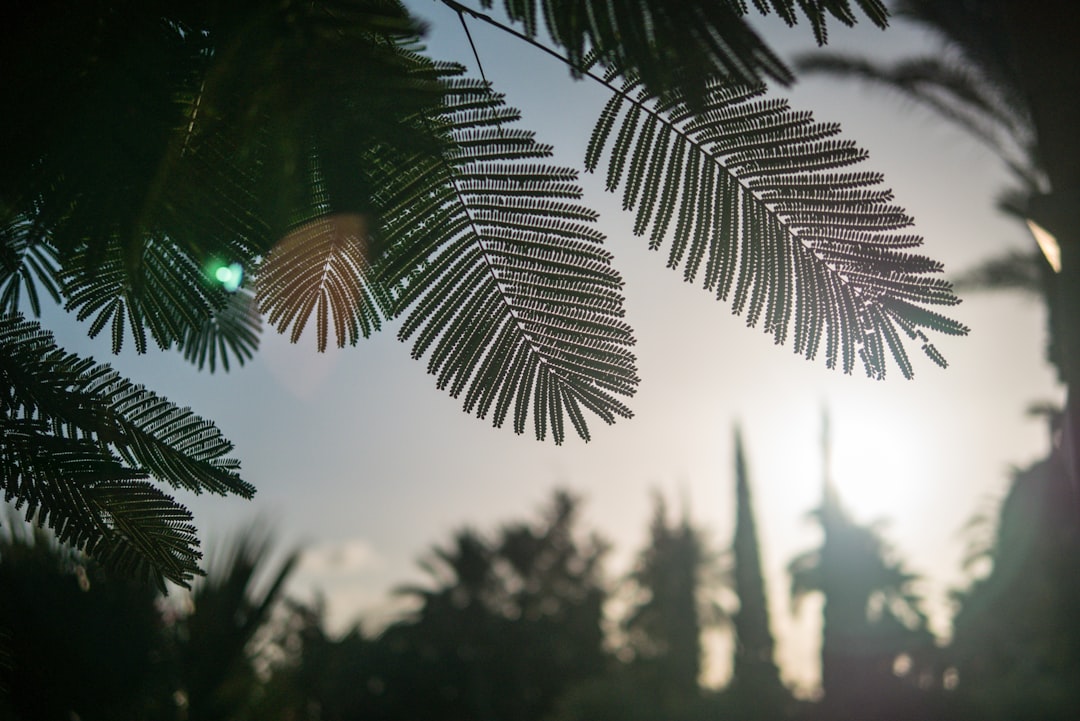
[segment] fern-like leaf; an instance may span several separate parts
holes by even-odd
[[[39,288],[45,291],[55,303],[60,303],[60,287],[55,250],[48,244],[35,239],[31,222],[21,215],[0,219],[0,313],[19,313],[24,298],[34,316],[39,316],[41,312]]]
[[[240,366],[253,357],[259,346],[262,321],[257,311],[254,294],[245,287],[228,296],[225,307],[217,311],[198,328],[188,328],[179,344],[186,360],[196,365],[200,370],[207,366],[214,373],[219,363],[226,372],[230,369],[230,357]]]
[[[0,481],[5,500],[24,512],[25,520],[53,530],[58,541],[84,552],[119,574],[148,580],[164,592],[166,579],[185,586],[199,571],[198,541],[190,512],[144,479],[145,473],[126,467],[106,450],[92,441],[52,435],[43,421],[3,418],[0,423],[3,428],[0,455],[3,459]]]
[[[892,204],[891,192],[876,187],[882,179],[876,174],[846,170],[867,156],[851,142],[836,138],[839,126],[815,123],[808,113],[793,112],[785,101],[762,99],[760,90],[713,84],[700,111],[677,99],[649,100],[639,81],[625,81],[603,111],[590,142],[587,169],[595,171],[605,150],[609,151],[608,189],[625,186],[624,203],[636,210],[635,233],[649,232],[653,250],[669,242],[668,267],[682,269],[687,282],[699,282],[720,299],[730,299],[734,313],[745,315],[748,326],[761,326],[782,344],[794,329],[794,350],[813,360],[825,339],[825,364],[851,372],[858,358],[870,377],[884,377],[888,350],[906,378],[914,373],[896,329],[916,341],[934,362],[944,366],[943,356],[930,344],[924,329],[949,334],[966,334],[965,326],[923,307],[958,303],[947,281],[925,277],[941,271],[940,263],[906,251],[922,243],[919,237],[899,232],[912,223],[903,209]],[[634,132],[643,115],[657,131]]]
[[[326,349],[331,319],[337,346],[355,345],[360,336],[366,337],[380,328],[382,319],[387,315],[389,302],[380,284],[373,283],[369,256],[372,239],[372,219],[356,214],[325,216],[296,228],[277,244],[259,269],[257,298],[270,323],[283,333],[292,325],[291,341],[298,340],[309,318],[314,314],[317,320],[316,343],[320,353]]]
[[[395,291],[395,311],[406,313],[398,337],[413,341],[413,357],[428,357],[428,369],[454,398],[464,393],[464,409],[501,426],[511,414],[515,432],[523,433],[531,413],[535,435],[542,440],[549,431],[557,444],[565,439],[564,417],[582,438],[590,438],[584,409],[609,422],[631,414],[618,397],[632,395],[638,381],[633,363],[631,330],[622,320],[622,280],[610,264],[610,256],[600,247],[603,237],[593,226],[596,214],[576,202],[581,193],[572,170],[537,163],[551,151],[510,125],[518,116],[484,86],[463,81],[453,85],[439,125],[457,141],[460,152],[443,160],[425,160],[388,179],[379,204],[384,210],[387,252],[381,266],[381,276]]]
[[[730,83],[756,85],[766,80],[790,83],[794,77],[781,60],[771,51],[744,18],[749,9],[743,0],[682,0],[621,0],[583,3],[579,0],[504,0],[507,16],[523,25],[525,35],[532,38],[538,35],[541,16],[553,42],[565,51],[570,66],[577,71],[587,66],[590,52],[605,67],[617,67],[640,78],[653,95],[675,91],[697,106],[711,80],[721,79]],[[799,0],[798,7],[809,21],[819,45],[827,40],[826,21],[828,14],[849,27],[857,20],[847,0]],[[764,16],[774,11],[791,26],[797,22],[796,4],[790,0],[754,0],[754,8]],[[886,27],[888,13],[881,0],[859,0],[858,5],[875,26]],[[453,0],[442,1],[460,12],[476,14]],[[491,7],[494,0],[482,0],[483,8]]]
[[[120,569],[186,585],[197,571],[198,546],[187,510],[143,480],[152,477],[178,488],[250,497],[255,489],[237,476],[238,463],[225,455],[233,448],[212,424],[120,377],[113,369],[62,351],[38,324],[13,313],[0,317],[0,419],[3,423],[4,493],[40,525],[49,525],[61,539],[109,561]]]
[[[132,337],[137,352],[145,353],[148,347],[147,334],[153,339],[159,348],[164,349],[179,341],[191,330],[201,328],[212,316],[214,309],[225,304],[224,291],[210,282],[199,263],[176,245],[165,239],[145,243],[140,259],[125,258],[123,246],[118,242],[109,242],[105,250],[87,246],[65,259],[63,274],[67,310],[75,313],[78,320],[90,320],[89,333],[93,338],[108,326],[111,330],[113,353],[119,353],[127,337]]]

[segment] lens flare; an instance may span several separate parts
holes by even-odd
[[[230,293],[236,292],[242,283],[243,277],[243,270],[240,264],[235,262],[228,265],[223,264],[218,266],[213,270],[212,275],[215,280],[220,283],[225,290]]]

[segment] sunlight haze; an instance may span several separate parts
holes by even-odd
[[[200,373],[174,353],[109,358],[107,338],[88,340],[72,318],[46,319],[68,351],[90,354],[214,422],[235,444],[245,478],[259,489],[253,501],[180,494],[195,514],[205,549],[211,549],[252,517],[263,517],[279,531],[279,549],[303,543],[310,551],[290,587],[297,596],[325,595],[332,628],[343,629],[359,619],[367,630],[385,622],[396,610],[393,588],[425,579],[416,561],[463,525],[489,533],[505,522],[533,518],[557,486],[583,496],[583,529],[596,529],[614,544],[606,569],[612,582],[623,576],[646,539],[653,489],[661,490],[674,512],[684,504],[717,550],[729,547],[734,526],[733,427],[741,424],[782,674],[805,695],[817,684],[818,606],[810,602],[793,615],[788,596],[787,562],[820,540],[808,514],[822,497],[822,413],[831,416],[832,472],[844,502],[859,522],[884,520],[884,535],[911,570],[924,575],[923,589],[936,634],[948,635],[948,590],[965,585],[963,524],[1000,498],[1011,469],[1044,455],[1050,442],[1043,421],[1024,417],[1030,402],[1059,401],[1062,394],[1044,360],[1045,322],[1041,306],[1013,294],[970,294],[951,313],[973,329],[967,338],[933,338],[951,364],[944,371],[913,350],[916,379],[845,376],[775,345],[770,337],[665,267],[666,252],[651,253],[600,178],[582,175],[586,203],[602,212],[599,226],[626,282],[627,319],[635,330],[641,386],[630,404],[636,416],[609,427],[592,417],[590,444],[572,437],[560,448],[464,414],[395,338],[396,322],[356,347],[317,353],[312,328],[293,346],[267,328],[256,360],[230,373]],[[783,94],[821,121],[840,121],[844,135],[871,151],[864,168],[881,171],[927,242],[921,250],[955,274],[1005,249],[1030,247],[1027,230],[994,211],[994,197],[1008,181],[996,160],[964,136],[888,95],[848,83],[812,79]],[[555,162],[578,168],[596,116],[606,99],[601,86],[574,80],[554,60],[473,20],[468,24],[488,78],[523,115],[522,125],[556,148]],[[935,43],[898,24],[882,34],[865,23],[850,31],[831,23],[830,48],[899,54]],[[435,56],[476,67],[457,16],[440,3],[408,4],[431,25],[427,44]],[[789,29],[774,20],[759,24],[782,57],[814,45],[806,24]],[[711,658],[710,678],[723,677],[729,662],[721,645]]]

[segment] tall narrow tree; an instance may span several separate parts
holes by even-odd
[[[739,600],[739,608],[733,619],[735,639],[734,668],[731,690],[738,698],[755,697],[766,707],[758,717],[778,716],[786,694],[774,658],[775,643],[772,635],[756,525],[752,507],[747,467],[740,428],[736,427],[734,434],[736,501],[736,523],[732,549],[734,558],[734,587]]]

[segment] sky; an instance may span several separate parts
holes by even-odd
[[[585,202],[602,212],[599,226],[626,282],[627,318],[636,331],[641,388],[630,403],[636,417],[609,427],[595,421],[592,442],[541,443],[463,413],[395,338],[396,323],[354,347],[318,354],[310,331],[295,347],[270,330],[255,361],[229,373],[201,373],[173,352],[110,357],[107,339],[89,340],[73,320],[50,313],[47,322],[67,349],[113,363],[122,373],[215,422],[235,444],[245,478],[259,489],[254,500],[180,494],[193,511],[208,553],[249,521],[260,519],[276,528],[282,550],[301,543],[309,552],[289,591],[302,599],[323,593],[331,622],[338,630],[359,619],[372,628],[394,613],[393,587],[424,579],[416,560],[466,524],[487,533],[505,522],[536,517],[556,487],[567,488],[583,497],[582,529],[597,530],[615,546],[606,568],[612,582],[623,576],[646,539],[653,490],[662,492],[675,512],[684,509],[719,550],[729,546],[734,526],[733,426],[742,425],[782,675],[794,688],[808,694],[817,682],[817,607],[811,602],[792,615],[785,564],[821,539],[807,515],[821,499],[823,411],[831,417],[833,474],[843,500],[859,522],[884,521],[883,532],[910,569],[923,575],[921,587],[937,634],[948,636],[948,591],[964,586],[965,524],[977,513],[994,512],[1012,469],[1042,457],[1049,448],[1045,425],[1024,415],[1029,403],[1063,397],[1044,359],[1044,316],[1040,305],[1013,294],[969,295],[952,314],[973,329],[969,337],[934,340],[951,364],[944,371],[919,355],[913,381],[845,376],[794,354],[671,271],[630,232],[631,220],[597,178],[584,175]],[[993,199],[1008,183],[1007,173],[989,153],[963,135],[894,96],[837,81],[806,78],[782,94],[820,121],[835,121],[871,155],[864,168],[880,171],[927,241],[922,250],[955,273],[1005,250],[1031,247],[1025,229],[994,212]],[[555,163],[579,167],[593,122],[607,97],[599,85],[573,81],[557,61],[474,21],[469,25],[487,76],[524,115],[522,125],[556,147]],[[937,42],[898,24],[883,33],[865,22],[852,32],[832,23],[830,48],[889,55],[938,50]],[[436,1],[410,4],[431,25],[427,40],[432,56],[475,65],[457,16]],[[810,28],[757,22],[781,57],[813,47]],[[713,681],[726,673],[726,650],[720,641],[709,660]]]

